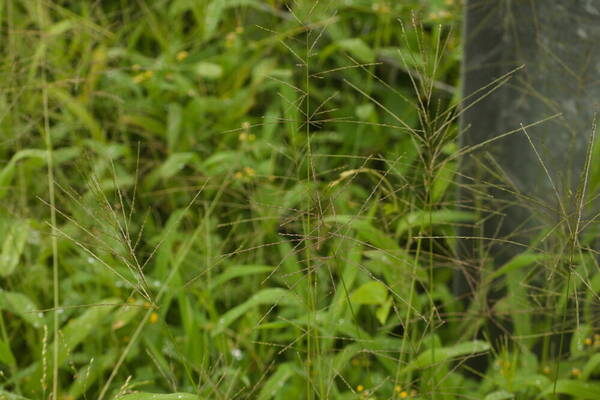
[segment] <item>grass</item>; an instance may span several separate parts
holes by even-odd
[[[546,199],[531,199],[510,185],[497,162],[481,150],[502,136],[468,148],[460,146],[460,1],[224,1],[11,1],[0,1],[0,19],[3,32],[0,101],[0,227],[0,399],[371,399],[599,399],[600,333],[595,316],[599,278],[593,240],[596,227],[586,212],[600,181],[594,162],[597,151],[594,134],[580,191],[570,199],[556,192],[559,210]],[[559,218],[526,234],[529,239],[486,235],[485,223],[511,206],[525,203]],[[493,266],[493,247],[511,245],[518,250],[505,264]],[[510,73],[476,93],[478,99],[511,79]],[[463,296],[452,286],[463,272],[470,278]],[[477,162],[476,174],[459,166],[469,160]],[[489,193],[499,190],[511,195],[494,202]],[[528,125],[502,135],[527,134]]]

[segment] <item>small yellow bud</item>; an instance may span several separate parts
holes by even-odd
[[[364,386],[359,384],[356,388],[357,392],[361,392],[365,389]]]
[[[551,368],[548,366],[544,366],[543,369],[543,373],[547,375],[549,375],[551,372]]]
[[[245,167],[244,170],[244,171],[248,177],[254,177],[256,174],[255,170],[253,168],[249,167]]]
[[[184,50],[177,53],[176,57],[177,61],[181,62],[187,58],[189,54],[188,52]]]
[[[394,387],[394,391],[399,393],[399,392],[403,391],[402,390],[401,386],[397,385]]]
[[[409,394],[408,393],[407,391],[403,391],[400,393],[400,397],[404,399],[405,398],[407,398]]]
[[[571,372],[571,373],[574,377],[578,377],[581,376],[582,373],[580,369],[578,368],[573,368]]]
[[[592,339],[590,338],[585,338],[584,343],[589,346],[590,345],[594,344],[593,343]]]
[[[149,321],[152,325],[153,324],[157,323],[159,319],[159,315],[155,312],[154,312],[150,314]]]

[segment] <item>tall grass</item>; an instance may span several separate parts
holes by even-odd
[[[599,398],[597,372],[600,335],[596,328],[597,262],[592,245],[595,217],[585,213],[597,187],[595,135],[591,135],[589,156],[574,207],[553,208],[552,202],[520,194],[485,148],[509,135],[524,134],[541,120],[479,144],[461,147],[458,121],[465,108],[460,93],[460,2],[311,1],[102,2],[0,1],[3,51],[1,101],[0,182],[2,246],[0,257],[0,398],[13,399],[405,399],[478,399]],[[523,226],[529,241],[489,234],[484,224],[523,201],[533,209],[561,216],[554,226]],[[471,105],[511,80],[512,73],[491,82],[474,95]],[[506,263],[494,266],[493,251],[508,244],[519,250]],[[461,294],[452,284],[466,275]],[[465,243],[473,244],[473,251],[462,252]],[[498,190],[510,195],[493,199]]]

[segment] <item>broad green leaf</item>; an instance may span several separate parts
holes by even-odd
[[[180,136],[181,132],[182,118],[182,106],[176,103],[171,103],[168,107],[166,133],[167,145],[170,151],[174,152],[177,147],[178,140]]]
[[[29,231],[29,223],[25,220],[14,220],[5,235],[3,244],[2,245],[2,252],[0,255],[0,276],[8,276],[14,272],[19,262],[21,255],[23,252]]]
[[[414,232],[418,231],[421,228],[437,225],[446,225],[456,223],[461,223],[474,221],[475,215],[472,213],[461,211],[445,209],[429,212],[420,210],[410,213],[399,221],[396,230],[396,236],[398,237],[410,230]]]
[[[140,392],[117,397],[118,400],[200,400],[201,398],[197,395],[192,394],[188,393],[179,393],[163,394]]]
[[[338,46],[349,53],[355,58],[359,61],[365,63],[371,63],[375,61],[375,54],[371,48],[362,40],[358,38],[350,38],[338,41]]]
[[[158,167],[151,172],[146,179],[146,185],[150,188],[157,184],[158,180],[171,178],[179,172],[185,167],[190,164],[200,164],[196,154],[188,152],[183,153],[175,153],[170,156]]]
[[[46,150],[38,149],[26,149],[17,152],[13,155],[8,163],[0,171],[0,198],[2,198],[6,193],[12,181],[17,163],[21,160],[26,160],[27,164],[38,163],[43,166],[46,162],[48,153]],[[80,153],[81,149],[77,147],[65,147],[53,151],[53,160],[56,165],[69,160],[75,157]]]
[[[250,299],[225,313],[219,320],[217,327],[213,330],[212,335],[214,336],[220,333],[238,318],[252,308],[261,305],[269,304],[276,305],[299,305],[300,303],[295,294],[291,291],[280,288],[268,288],[260,291],[250,298]]]
[[[481,353],[486,352],[490,349],[490,345],[486,342],[480,341],[469,341],[471,342],[460,343],[453,346],[429,349],[421,353],[415,360],[411,362],[405,367],[405,371],[427,368],[459,357],[475,355]]]
[[[582,370],[582,372],[581,376],[582,380],[587,380],[593,374],[597,373],[600,366],[600,353],[595,353],[597,354],[592,355],[586,363]]]
[[[504,390],[501,390],[494,392],[487,395],[484,399],[485,400],[502,400],[515,399],[515,395],[514,394]]]
[[[333,222],[345,225],[355,230],[360,239],[365,241],[382,250],[400,250],[398,243],[391,237],[384,232],[372,226],[370,222],[351,215],[336,215],[336,216],[325,217],[325,222]]]
[[[222,13],[225,8],[226,0],[212,0],[207,6],[205,11],[204,32],[204,39],[207,40],[212,37],[220,22]]]
[[[571,357],[575,357],[581,355],[583,356],[588,354],[589,352],[586,348],[585,343],[585,339],[590,337],[593,334],[591,326],[586,324],[580,324],[575,330],[572,335],[570,345],[570,349]]]
[[[350,296],[350,301],[355,305],[369,304],[382,305],[386,303],[388,293],[387,289],[384,284],[378,281],[371,281],[364,284],[353,292]]]
[[[221,66],[215,63],[205,62],[198,62],[195,67],[195,71],[199,76],[208,80],[215,80],[219,78],[223,75],[223,70]]]
[[[455,162],[448,162],[443,165],[437,172],[434,178],[431,194],[431,200],[436,203],[442,199],[450,184],[453,180],[455,175],[457,163]]]
[[[144,115],[138,115],[124,114],[119,119],[119,123],[126,125],[136,126],[143,129],[145,131],[156,135],[157,136],[162,138],[165,134],[166,128],[162,122],[158,120],[148,116]]]
[[[543,254],[527,252],[524,252],[514,257],[495,271],[490,277],[490,279],[495,279],[512,271],[518,269],[528,266],[546,257]]]
[[[140,312],[144,310],[143,304],[139,301],[132,304],[123,305],[112,314],[112,321],[111,326],[112,330],[116,330],[120,329],[130,323]]]
[[[572,396],[578,399],[595,400],[600,399],[600,383],[593,383],[576,380],[568,380],[559,380],[555,382],[551,382],[549,386],[538,396],[538,399],[542,399],[551,394],[563,394]]]
[[[20,317],[25,321],[31,324],[35,328],[41,328],[44,321],[42,315],[37,311],[38,309],[34,302],[25,295],[17,292],[4,291],[0,289],[0,309],[7,310]]]
[[[286,363],[279,365],[276,372],[268,379],[262,388],[256,400],[267,400],[273,397],[281,390],[285,388],[285,385],[288,379],[294,375],[294,371],[291,363]]]
[[[14,356],[10,348],[9,344],[4,341],[0,339],[0,362],[3,363],[14,366],[15,364],[16,366],[16,361]],[[0,392],[0,400],[2,399],[2,395]]]
[[[105,142],[106,138],[103,130],[98,122],[90,112],[86,108],[81,101],[74,98],[65,91],[60,89],[56,86],[52,86],[49,92],[58,102],[63,104],[90,132],[93,139],[100,142]]]
[[[105,371],[110,371],[113,367],[119,354],[120,349],[112,348],[102,354],[96,355],[87,363],[80,368],[74,376],[74,381],[69,388],[68,392],[71,397],[78,400],[86,391],[86,390],[94,385],[96,381],[102,377]]]
[[[71,320],[62,328],[61,343],[59,346],[59,359],[62,363],[67,357],[68,353],[72,351],[87,337],[93,332],[97,332],[100,327],[104,326],[103,322],[105,318],[121,301],[116,298],[109,298],[90,306],[83,314]]]
[[[386,323],[393,301],[394,300],[390,297],[387,301],[378,308],[376,312],[376,316],[378,320],[382,325]]]
[[[27,398],[22,396],[11,393],[0,389],[0,400],[28,400]]]
[[[212,280],[211,284],[211,288],[216,288],[220,286],[224,283],[228,281],[239,277],[251,275],[262,274],[274,271],[272,266],[258,265],[233,265],[226,268],[225,272],[224,272]]]

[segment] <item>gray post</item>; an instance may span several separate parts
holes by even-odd
[[[502,212],[505,216],[491,219],[480,232],[469,233],[524,242],[530,241],[536,228],[558,218],[558,204],[553,185],[568,204],[569,192],[576,192],[580,180],[588,144],[591,136],[594,117],[600,100],[600,0],[467,0],[464,30],[465,54],[463,72],[463,95],[468,96],[515,68],[522,66],[507,82],[477,104],[472,103],[486,91],[466,101],[465,106],[472,105],[464,114],[461,121],[463,145],[474,145],[519,128],[521,123],[526,126],[560,113],[558,117],[526,129],[533,146],[523,131],[507,136],[484,147],[477,154],[479,166],[471,156],[464,160],[463,171],[476,180],[463,179],[465,185],[477,185],[477,178],[483,178],[498,183],[498,177],[484,172],[486,168],[496,171],[502,170],[504,187],[514,186],[524,197],[516,196],[501,189],[493,190],[494,204],[484,198],[481,206]],[[518,249],[505,243],[491,247],[496,264],[502,263],[515,254]],[[473,254],[477,240],[466,240],[461,243],[463,254]],[[455,280],[455,291],[464,294],[470,287],[462,276]],[[468,189],[462,189],[461,199],[466,204],[476,206]],[[547,168],[547,174],[539,158]]]

